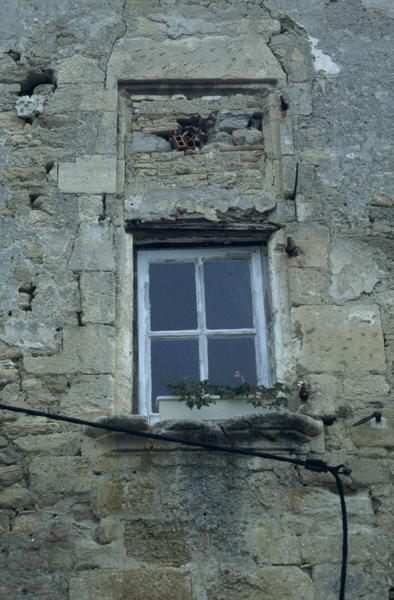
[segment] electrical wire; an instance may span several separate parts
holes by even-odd
[[[348,546],[348,526],[346,504],[343,483],[340,475],[350,475],[352,471],[343,464],[331,466],[324,461],[317,459],[301,459],[236,447],[225,446],[199,441],[194,441],[167,435],[135,430],[128,428],[90,421],[26,408],[2,404],[0,402],[0,410],[8,411],[46,418],[53,420],[124,434],[147,439],[159,440],[191,447],[201,448],[211,451],[255,457],[293,464],[315,472],[329,473],[335,478],[337,491],[340,499],[342,522],[342,557],[339,600],[345,600]]]

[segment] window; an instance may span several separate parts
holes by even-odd
[[[218,384],[238,385],[240,380],[233,377],[238,370],[248,383],[269,384],[266,325],[264,304],[263,269],[264,256],[261,247],[247,246],[246,247],[190,248],[140,251],[138,255],[139,350],[140,413],[153,416],[157,414],[156,397],[162,395],[168,395],[165,382],[186,378],[189,382],[207,379]]]

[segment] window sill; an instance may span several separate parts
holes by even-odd
[[[282,409],[262,414],[253,414],[221,419],[206,420],[188,419],[176,419],[162,420],[150,425],[147,417],[132,415],[106,417],[98,418],[96,422],[159,434],[166,434],[176,437],[231,446],[250,447],[265,450],[273,450],[300,453],[324,451],[324,441],[323,424],[320,420],[298,413]],[[179,450],[179,446],[158,440],[154,440],[134,437],[126,434],[106,432],[100,429],[86,428],[86,435],[95,439],[91,441],[96,444],[99,438],[105,439],[105,443],[108,451],[121,452],[135,450]]]

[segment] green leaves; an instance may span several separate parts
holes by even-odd
[[[171,395],[180,396],[179,400],[185,402],[189,408],[195,407],[199,409],[204,406],[208,406],[216,403],[216,396],[225,399],[234,399],[242,397],[244,398],[255,407],[268,406],[266,405],[279,407],[287,405],[287,400],[290,393],[290,388],[282,383],[277,383],[271,387],[249,384],[245,382],[236,387],[231,387],[227,385],[218,385],[206,380],[195,382],[187,382],[184,380],[178,380],[173,382],[164,382],[164,384]]]

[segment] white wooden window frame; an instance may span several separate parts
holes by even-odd
[[[220,246],[212,247],[142,250],[138,252],[137,259],[138,294],[138,337],[139,411],[141,415],[149,416],[152,421],[158,419],[158,414],[151,411],[151,339],[197,338],[199,342],[200,380],[208,379],[208,337],[216,335],[227,336],[239,336],[254,335],[255,343],[257,382],[262,385],[270,385],[270,378],[265,300],[265,257],[262,246],[240,246],[228,248]],[[203,277],[203,259],[216,259],[222,260],[227,258],[250,259],[251,290],[254,326],[250,328],[226,329],[207,329],[206,322]],[[196,293],[198,326],[195,330],[151,331],[150,323],[149,276],[149,265],[153,263],[174,262],[192,262],[196,263]]]

